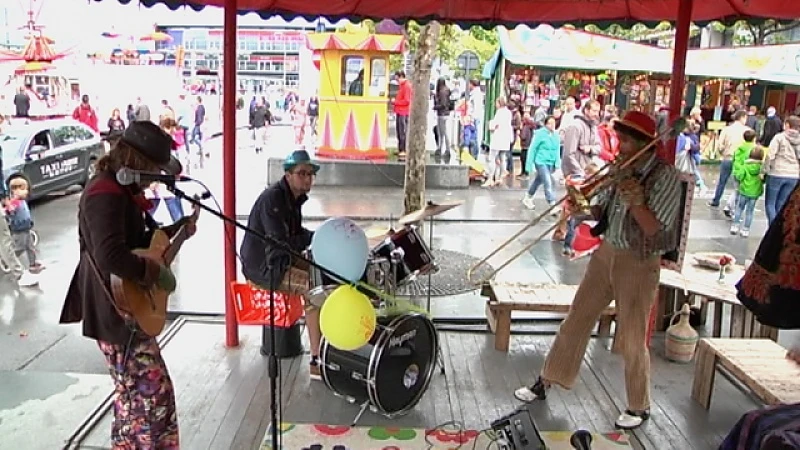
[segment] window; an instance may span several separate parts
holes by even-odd
[[[51,149],[52,147],[50,140],[50,134],[48,130],[44,130],[37,133],[33,138],[31,142],[31,147],[36,146],[42,146],[46,149]]]
[[[77,141],[86,141],[90,140],[94,137],[94,133],[84,126],[76,127],[75,134]]]
[[[360,56],[342,56],[341,75],[341,95],[362,96],[364,88],[364,58]]]
[[[386,96],[386,91],[388,83],[387,72],[387,60],[384,58],[372,58],[371,62],[369,95],[382,97]]]
[[[73,126],[65,126],[59,127],[54,129],[52,133],[54,147],[57,147],[65,145],[69,145],[79,141],[78,135],[79,133],[79,129],[77,126]]]

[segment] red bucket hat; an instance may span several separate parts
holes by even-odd
[[[655,139],[657,135],[656,124],[654,119],[648,114],[638,111],[630,111],[625,114],[623,118],[614,123],[614,129],[618,131],[629,135],[640,136],[649,139]]]

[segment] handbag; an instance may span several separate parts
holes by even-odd
[[[800,184],[792,192],[780,212],[767,231],[760,244],[753,261],[737,285],[737,297],[742,304],[755,315],[762,324],[780,329],[800,329],[800,273]]]

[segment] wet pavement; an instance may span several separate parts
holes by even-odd
[[[40,251],[47,268],[42,275],[40,287],[17,289],[8,278],[0,276],[0,346],[3,356],[0,361],[0,432],[8,425],[8,412],[23,399],[33,399],[49,395],[38,389],[51,374],[53,382],[69,386],[78,377],[88,374],[105,375],[107,369],[95,344],[81,336],[79,326],[64,326],[57,323],[65,292],[74,270],[78,252],[76,216],[79,193],[52,196],[32,206],[36,227],[41,237]],[[483,257],[537,214],[521,205],[525,181],[516,181],[511,185],[489,190],[476,187],[465,190],[426,192],[426,198],[435,202],[461,200],[464,204],[435,218],[431,247]],[[209,214],[202,214],[197,235],[185,245],[174,266],[180,286],[171,301],[170,310],[209,314],[221,314],[224,308],[223,251],[224,236],[220,222]],[[351,216],[365,228],[392,226],[402,212],[403,197],[402,186],[366,190],[355,188],[322,188],[314,190],[304,209],[308,227],[313,229],[330,216]],[[740,262],[752,257],[766,228],[762,203],[749,238],[732,237],[728,232],[729,222],[720,211],[707,208],[707,195],[693,204],[688,251],[730,251]],[[570,262],[561,256],[560,245],[543,239],[497,276],[499,280],[577,284],[585,268],[586,259]],[[267,154],[255,155],[247,140],[249,133],[242,131],[237,156],[237,215],[244,220],[253,201],[264,186],[267,156],[284,156],[294,147],[277,144],[290,141],[290,127],[276,127],[273,131],[274,148]],[[435,317],[484,318],[484,300],[474,292],[451,297],[433,297],[431,308]],[[192,177],[203,180],[213,194],[221,199],[220,139],[208,143],[212,157],[206,168],[193,171]],[[530,242],[536,234],[551,224],[553,219],[547,218],[498,256],[499,260]],[[157,219],[167,220],[166,210],[157,212]],[[537,197],[537,208],[544,209],[544,200]],[[25,383],[20,378],[21,374],[29,374]],[[184,187],[190,194],[196,188]],[[103,381],[91,381],[100,386]]]

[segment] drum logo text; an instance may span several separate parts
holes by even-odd
[[[389,349],[394,347],[403,345],[407,341],[415,338],[418,330],[415,329],[396,337],[390,338],[389,343]]]

